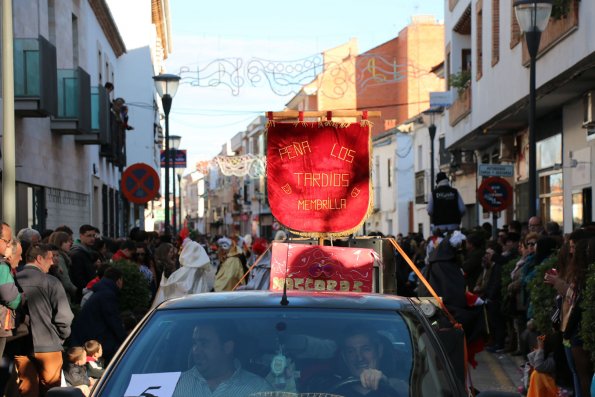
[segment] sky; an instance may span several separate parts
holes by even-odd
[[[364,52],[398,36],[399,31],[409,24],[413,15],[433,15],[439,22],[443,20],[444,0],[309,0],[286,2],[277,0],[229,1],[170,0],[172,50],[166,61],[166,73],[181,74],[183,80],[174,98],[170,115],[170,135],[182,135],[180,149],[188,150],[188,169],[192,170],[197,161],[210,160],[219,154],[223,145],[237,133],[244,130],[257,117],[267,111],[282,111],[295,92],[285,87],[271,87],[264,78],[255,83],[249,76],[263,77],[262,74],[251,75],[248,65],[272,65],[277,67],[300,64],[289,62],[313,57],[327,49],[334,48],[354,38],[358,40],[359,54]],[[233,82],[225,72],[238,70],[233,76],[241,78],[240,83],[231,86],[220,83],[216,76],[223,76],[223,81]]]

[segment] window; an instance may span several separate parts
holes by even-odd
[[[500,0],[492,0],[492,62],[492,67],[499,62],[500,48]]]
[[[553,173],[539,176],[539,194],[542,217],[545,222],[553,221],[561,225],[563,224],[563,177],[561,172]],[[574,200],[573,202],[573,210],[574,208]]]
[[[439,153],[440,165],[446,165],[450,164],[451,159],[451,155],[449,151],[446,150],[445,141],[445,137],[440,137],[439,140]]]
[[[98,51],[98,59],[97,57],[98,63],[98,81],[100,85],[103,85],[102,65],[102,52],[100,48]]]
[[[48,22],[49,36],[49,40],[52,44],[56,45],[56,31],[55,8],[55,0],[48,0]]]
[[[572,218],[573,230],[575,230],[581,226],[584,222],[583,217],[584,212],[583,209],[583,192],[578,192],[573,194],[572,195]]]
[[[471,71],[472,60],[472,56],[471,49],[463,49],[461,53],[462,55],[462,65],[461,69],[464,71]]]
[[[423,204],[426,202],[425,191],[425,170],[421,170],[423,171],[418,171],[415,175],[415,203],[418,204]]]
[[[536,153],[537,151],[536,160],[536,166],[538,170],[549,168],[562,164],[562,134],[557,134],[555,135],[537,142]]]
[[[387,174],[388,178],[387,182],[389,188],[390,187],[392,186],[392,177],[393,173],[392,172],[391,160],[390,157],[387,161]]]
[[[482,4],[482,0],[478,0],[476,8],[477,9],[476,40],[476,80],[480,80],[482,76],[483,58],[483,42],[482,38],[483,20]]]
[[[72,17],[72,40],[73,62],[73,66],[74,68],[78,67],[79,63],[79,51],[78,47],[79,43],[78,20],[77,16],[73,14]]]
[[[510,47],[511,49],[515,47],[520,41],[521,37],[521,34],[520,27],[516,18],[516,17],[513,4],[512,1],[510,6],[511,14],[511,36]]]

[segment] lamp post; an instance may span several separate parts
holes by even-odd
[[[176,192],[176,156],[181,140],[181,136],[176,135],[172,135],[169,137],[170,155],[170,161],[173,154],[172,175],[172,185],[173,203],[173,232],[174,236],[177,235],[178,230],[177,225],[177,215]]]
[[[439,106],[438,108],[431,108],[423,112],[424,123],[429,124],[428,128],[430,139],[430,145],[431,157],[430,161],[431,179],[431,192],[435,191],[434,190],[435,182],[435,155],[434,142],[437,128],[435,124],[435,114],[443,111]]]
[[[183,206],[182,199],[182,191],[181,182],[182,176],[181,172],[179,172],[175,175],[177,176],[178,184],[178,195],[179,207],[178,226],[178,230],[181,231],[183,225],[182,224],[182,210]]]
[[[165,192],[165,206],[164,210],[165,218],[165,232],[167,233],[171,232],[169,214],[169,169],[170,165],[169,150],[169,115],[171,108],[173,98],[177,90],[179,84],[180,76],[169,74],[161,74],[157,76],[153,76],[155,87],[162,100],[162,104],[165,115],[165,182],[164,186]]]
[[[520,27],[524,34],[530,59],[530,81],[529,104],[529,114],[528,118],[529,130],[529,217],[538,216],[537,174],[536,165],[536,130],[535,126],[536,110],[536,61],[541,35],[547,26],[550,16],[552,8],[552,0],[514,0],[514,6],[515,14]]]

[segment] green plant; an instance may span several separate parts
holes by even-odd
[[[471,81],[471,70],[462,70],[457,73],[450,75],[449,79],[449,83],[450,87],[457,89],[458,94],[461,95],[469,85]]]
[[[582,317],[580,333],[584,344],[584,349],[591,353],[592,360],[595,360],[595,332],[592,331],[595,329],[595,264],[591,264],[587,275],[586,282],[581,303]]]
[[[552,328],[552,323],[551,318],[554,310],[556,291],[551,285],[544,283],[545,272],[550,269],[556,267],[557,261],[557,253],[545,259],[540,265],[535,268],[535,275],[529,284],[530,298],[531,306],[533,310],[533,321],[538,331],[543,334],[550,333]]]
[[[554,0],[552,7],[551,18],[558,20],[561,19],[566,18],[570,10],[570,8],[573,4],[575,0]]]
[[[121,312],[129,310],[135,313],[144,313],[149,310],[151,295],[147,281],[147,280],[140,272],[137,264],[126,260],[113,262],[112,266],[120,270],[123,274],[123,287],[120,293],[119,300]]]

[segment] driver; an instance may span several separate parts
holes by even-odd
[[[181,374],[174,391],[173,396],[197,396],[201,397],[212,396],[246,396],[259,392],[272,391],[272,386],[262,378],[242,369],[239,361],[235,357],[235,344],[236,336],[234,330],[227,324],[211,322],[207,324],[201,324],[194,327],[192,338],[192,354],[194,365],[191,369]]]
[[[370,397],[407,394],[408,384],[396,378],[391,378],[391,374],[394,370],[396,365],[394,353],[387,351],[392,346],[382,343],[382,337],[376,333],[362,328],[355,328],[346,333],[340,342],[340,355],[349,377],[340,384],[344,385],[337,388],[337,392],[348,397],[366,396]]]

